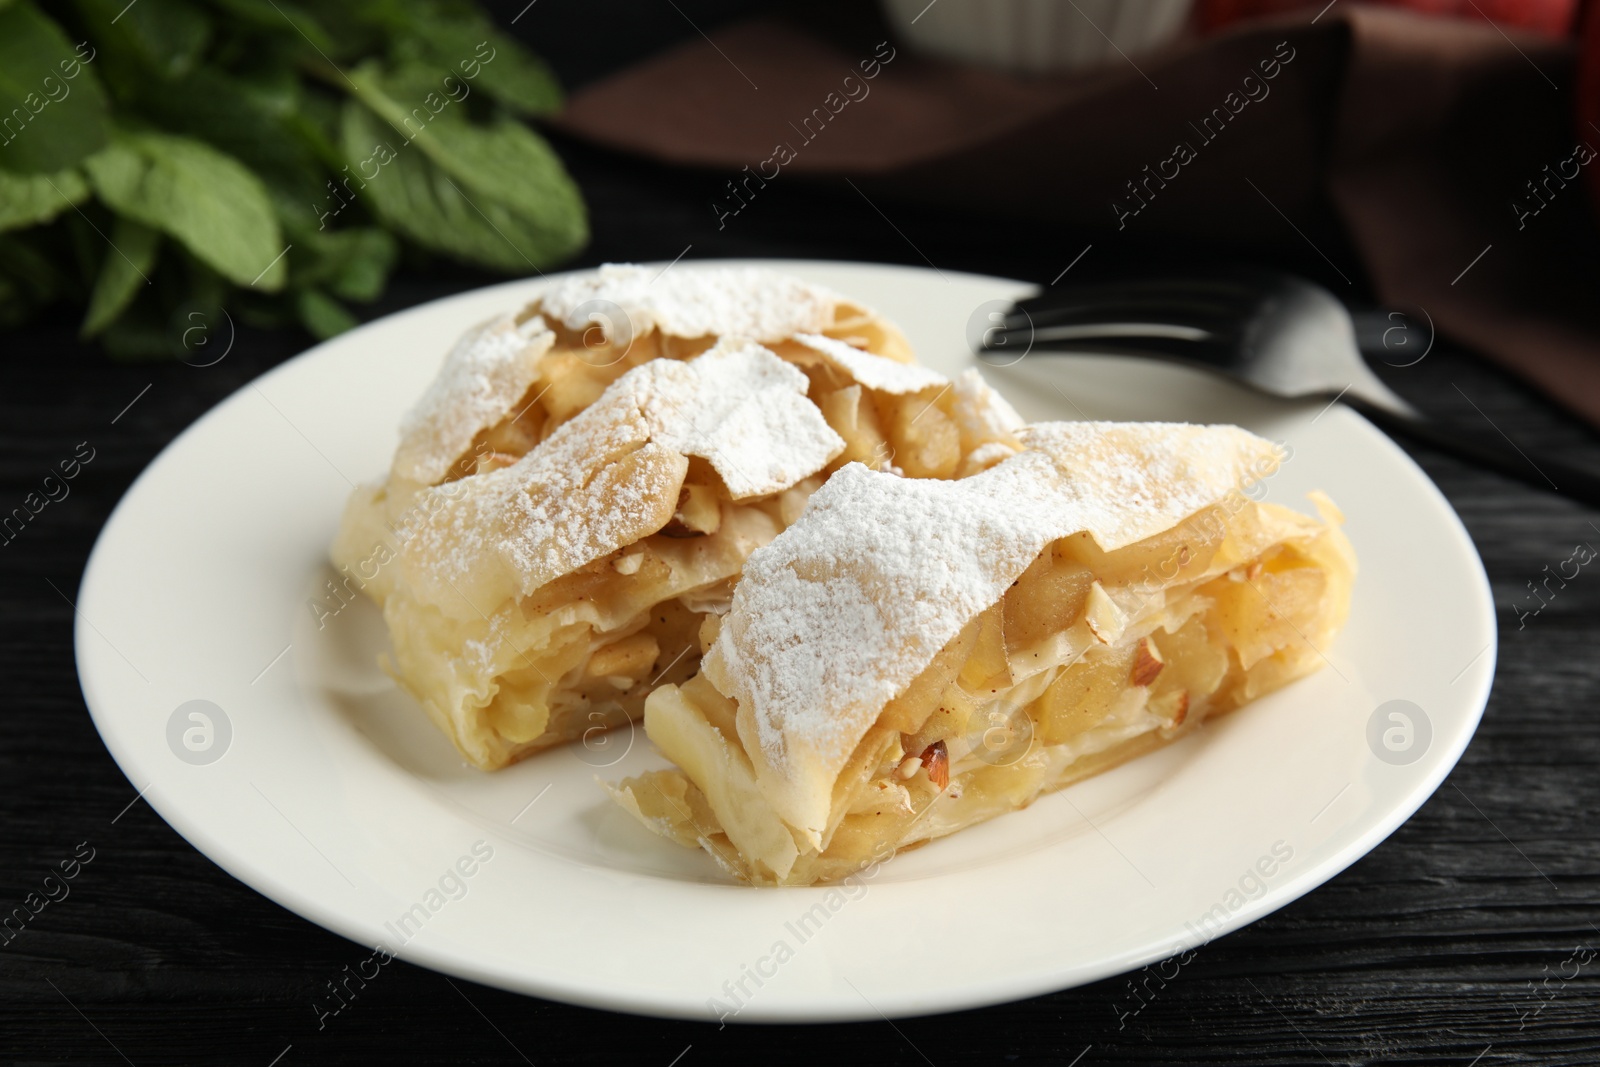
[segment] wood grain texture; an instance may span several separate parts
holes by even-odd
[[[1503,629],[1498,679],[1478,736],[1442,789],[1390,839],[1321,889],[1244,930],[1203,947],[1168,983],[1133,975],[998,1008],[915,1020],[812,1027],[718,1027],[618,1016],[519,997],[395,962],[320,1030],[314,1005],[324,985],[368,952],[295,916],[219,871],[152,812],[109,758],[86,714],[73,667],[71,605],[90,546],[117,500],[160,448],[223,397],[305,346],[300,336],[242,331],[228,359],[213,367],[114,364],[73,341],[75,324],[63,315],[7,336],[0,378],[0,510],[10,509],[82,441],[96,450],[66,499],[49,505],[0,555],[1,774],[5,823],[0,839],[0,908],[10,910],[83,841],[96,851],[70,889],[0,950],[0,1062],[141,1064],[381,1062],[671,1064],[798,1062],[1140,1064],[1592,1064],[1600,1062],[1600,957],[1572,974],[1574,953],[1600,950],[1600,715],[1600,573],[1585,571],[1536,616],[1517,618],[1531,603],[1525,585],[1584,539],[1600,544],[1597,514],[1426,452],[1413,453],[1458,509],[1488,566]],[[725,176],[657,170],[573,144],[560,144],[593,207],[596,237],[583,262],[734,256],[806,256],[894,261],[1049,280],[1085,245],[1084,237],[887,205],[894,227],[852,192],[778,181],[722,231],[710,206]],[[1600,464],[1600,444],[1592,433],[1481,360],[1442,343],[1420,365],[1384,375],[1419,406],[1574,460]],[[437,264],[402,276],[370,317],[491,280]],[[1309,251],[1277,260],[1327,281],[1327,265]],[[1151,249],[1131,244],[1094,253],[1136,261]]]

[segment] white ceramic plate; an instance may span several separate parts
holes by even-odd
[[[988,376],[1029,418],[1154,418],[1238,423],[1292,446],[1292,458],[1268,483],[1270,499],[1304,506],[1304,492],[1322,487],[1343,507],[1361,563],[1350,620],[1319,674],[1216,722],[1182,743],[881,866],[875,878],[840,888],[761,890],[726,884],[707,857],[646,834],[595,783],[663,765],[640,731],[541,755],[492,776],[471,769],[373,663],[386,638],[377,611],[360,599],[319,624],[307,601],[327,596],[324,554],[352,485],[387,469],[401,413],[429,382],[450,342],[467,326],[530,299],[542,282],[524,280],[450,298],[383,319],[320,346],[244,387],[181,435],[139,478],[109,520],[85,572],[75,641],[84,693],[102,737],[136,788],[191,843],[236,877],[326,929],[449,974],[535,995],[608,1009],[706,1019],[720,1008],[739,1020],[844,1020],[964,1009],[1077,985],[1157,961],[1254,920],[1318,886],[1381,842],[1437,788],[1472,736],[1493,678],[1496,632],[1487,580],[1467,534],[1436,488],[1396,446],[1349,410],[1273,403],[1175,367],[1137,361],[1033,355]],[[925,363],[950,374],[972,363],[964,332],[975,308],[1027,291],[1019,282],[888,266],[783,261],[772,265],[862,299],[902,324]]]

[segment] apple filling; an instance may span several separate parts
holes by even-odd
[[[807,398],[846,447],[818,472],[777,493],[736,498],[710,461],[691,455],[679,483],[657,486],[648,527],[656,531],[558,577],[523,596],[490,599],[459,588],[473,609],[447,612],[387,572],[368,589],[382,602],[393,649],[391,671],[471,761],[487,770],[641,716],[645,699],[656,687],[683,682],[697,671],[702,653],[698,637],[704,618],[726,610],[732,586],[749,555],[793,522],[826,476],[850,459],[916,476],[949,478],[972,473],[1015,452],[1009,433],[974,416],[988,404],[987,389],[976,377],[898,393],[864,386],[795,342],[774,349],[805,372]],[[571,381],[597,382],[588,363],[569,364],[570,377],[535,386],[515,413],[481,434],[473,448],[451,468],[445,487],[507,469],[535,450],[566,420],[571,398],[588,395]],[[374,494],[363,523],[348,518],[341,545],[368,545],[385,539],[384,519],[401,508],[385,500],[393,485]],[[630,506],[630,490],[647,474],[619,476],[615,492],[593,501],[596,513],[616,513]],[[620,458],[617,471],[641,453]]]
[[[969,620],[914,680],[885,705],[834,783],[827,825],[818,832],[787,825],[764,796],[737,727],[738,706],[702,675],[660,692],[646,706],[645,725],[651,739],[678,767],[622,782],[613,795],[648,826],[686,845],[704,848],[738,879],[757,884],[808,884],[842,877],[883,856],[882,847],[910,848],[1028,804],[1039,796],[1184,736],[1211,717],[1232,710],[1317,668],[1345,613],[1355,562],[1330,501],[1317,499],[1323,522],[1274,505],[1237,501],[1237,513],[1220,520],[1203,513],[1166,532],[1108,553],[1084,532],[1053,541],[991,607]]]

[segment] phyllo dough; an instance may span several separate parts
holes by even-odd
[[[737,879],[756,884],[804,884],[841,878],[892,850],[912,847],[1025,805],[1039,796],[1194,731],[1202,722],[1315,670],[1346,615],[1355,562],[1332,502],[1314,493],[1319,519],[1250,498],[1279,462],[1278,446],[1234,427],[1159,424],[1047,423],[1021,431],[1027,450],[963,481],[915,481],[848,465],[815,494],[800,520],[752,556],[696,678],[657,689],[646,702],[645,731],[677,768],[623,781],[612,794],[651,830],[708,852]]]
[[[972,372],[954,381],[912,363],[903,337],[890,323],[836,295],[766,271],[679,268],[656,277],[638,268],[612,268],[556,284],[530,307],[475,328],[450,354],[432,388],[407,418],[389,478],[354,494],[331,553],[346,582],[382,605],[394,653],[389,669],[473,764],[492,770],[540,749],[636,718],[653,686],[689,679],[699,667],[701,622],[726,606],[745,559],[793,521],[826,476],[850,460],[909,476],[947,478],[974,473],[1018,451],[1020,418]]]

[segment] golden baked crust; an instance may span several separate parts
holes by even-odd
[[[1277,468],[1277,446],[1236,428],[1156,424],[1051,423],[1022,431],[1028,450],[961,482],[913,482],[850,466],[821,489],[800,521],[751,558],[698,677],[656,690],[645,704],[646,733],[678,767],[622,782],[612,794],[652,830],[709,852],[736,877],[757,884],[804,884],[843,876],[891,848],[908,848],[1027,804],[1041,794],[1183,735],[1204,721],[1316,669],[1347,611],[1354,559],[1331,502],[1317,496],[1319,519],[1251,499],[1251,488]]]

